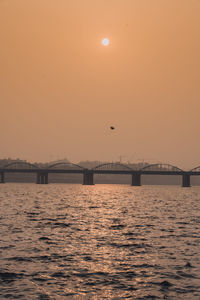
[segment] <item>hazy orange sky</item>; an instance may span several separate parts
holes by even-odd
[[[30,161],[47,161],[65,157],[74,162],[85,160],[117,161],[121,155],[124,161],[136,162],[143,159],[152,162],[168,162],[188,169],[200,164],[200,140],[199,136],[200,118],[200,1],[196,0],[0,0],[0,100],[1,104],[0,117],[0,158],[8,157],[26,159]],[[101,41],[105,37],[109,38],[111,43],[108,47],[102,46]],[[116,131],[109,131],[109,125],[115,125]]]

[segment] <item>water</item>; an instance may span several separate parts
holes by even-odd
[[[1,184],[0,192],[0,299],[130,299],[200,299],[200,187],[187,188],[164,186],[153,186],[133,187],[126,185],[104,185],[88,186],[64,184],[37,185],[33,184]]]

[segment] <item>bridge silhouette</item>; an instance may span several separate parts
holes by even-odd
[[[5,174],[8,173],[36,173],[36,184],[49,184],[49,174],[83,174],[83,185],[94,185],[94,174],[124,174],[132,176],[131,186],[141,186],[141,179],[142,175],[177,175],[182,176],[182,187],[190,187],[190,177],[200,175],[200,165],[188,171],[185,171],[175,166],[168,164],[153,164],[147,165],[139,169],[133,169],[128,165],[120,163],[107,163],[98,165],[90,169],[81,166],[73,163],[60,162],[49,165],[45,167],[39,167],[35,164],[24,162],[14,161],[0,168],[0,183],[5,183]]]

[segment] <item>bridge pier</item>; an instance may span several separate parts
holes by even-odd
[[[84,172],[83,175],[83,185],[94,185],[94,178],[93,180],[94,176],[92,175],[95,175],[91,172]]]
[[[38,172],[37,175],[37,184],[48,184],[48,173]]]
[[[191,186],[190,183],[190,175],[188,174],[183,174],[182,177],[182,187],[190,187]]]
[[[1,172],[0,175],[1,173],[0,178],[0,183],[5,183],[5,179],[4,172]]]
[[[135,186],[141,186],[141,174],[132,174],[132,184],[130,185]]]

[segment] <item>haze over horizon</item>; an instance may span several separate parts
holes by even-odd
[[[72,162],[84,160],[115,161],[120,160],[136,162],[139,160],[167,162],[183,168],[190,168],[200,165],[200,143],[199,136],[200,120],[199,116],[200,102],[200,40],[199,36],[200,24],[200,2],[195,0],[158,1],[154,0],[63,0],[58,1],[40,0],[2,0],[0,4],[0,99],[1,106],[0,121],[1,135],[0,158],[10,157],[43,162],[59,158],[66,157]],[[102,39],[109,39],[110,44],[105,47],[102,43]],[[114,126],[115,130],[110,131],[110,126]]]

